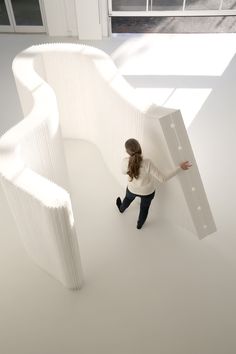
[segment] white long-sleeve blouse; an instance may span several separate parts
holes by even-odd
[[[153,193],[156,188],[157,182],[161,183],[165,182],[176,175],[181,169],[180,166],[173,171],[167,175],[161,172],[153,163],[150,159],[144,158],[141,163],[140,171],[138,179],[133,178],[132,182],[128,176],[128,188],[130,192],[135,194],[142,195],[147,195]],[[129,158],[127,157],[122,160],[122,173],[127,175]]]

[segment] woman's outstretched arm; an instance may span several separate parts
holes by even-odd
[[[175,170],[168,174],[167,175],[163,173],[150,161],[149,167],[149,171],[151,175],[161,183],[162,183],[167,181],[173,177],[182,170],[188,170],[192,165],[189,161],[185,161],[181,163],[180,164]]]

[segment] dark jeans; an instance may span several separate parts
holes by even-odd
[[[141,226],[144,224],[147,218],[149,209],[151,202],[155,195],[155,191],[152,193],[148,195],[139,195],[131,193],[127,187],[125,197],[120,207],[120,211],[123,212],[126,210],[136,197],[140,197],[141,199],[140,210],[138,220],[138,225]]]

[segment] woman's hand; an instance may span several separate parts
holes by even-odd
[[[187,170],[192,166],[191,162],[187,161],[185,161],[180,164],[181,169],[186,170]]]

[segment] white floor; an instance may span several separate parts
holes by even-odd
[[[4,195],[0,195],[0,354],[7,354],[166,354],[235,354],[236,299],[236,224],[234,215],[236,208],[236,174],[235,159],[236,143],[235,137],[236,125],[235,115],[236,109],[236,34],[218,35],[154,35],[124,36],[98,42],[90,42],[111,54],[121,71],[140,93],[150,96],[161,105],[180,107],[182,111],[205,187],[218,229],[216,233],[200,241],[192,234],[160,219],[152,210],[147,225],[140,231],[135,228],[138,204],[134,204],[126,214],[120,215],[114,205],[114,198],[123,191],[107,171],[97,150],[87,142],[66,141],[65,145],[73,193],[73,200],[80,230],[80,248],[85,276],[85,284],[81,292],[70,292],[32,263],[23,249],[11,216],[5,204]],[[0,128],[1,134],[22,118],[11,71],[11,62],[15,54],[31,44],[55,40],[42,35],[0,35],[0,105],[1,109]],[[87,185],[93,178],[93,172],[88,161],[96,168],[96,176],[105,188],[98,188],[96,183],[89,192]]]

